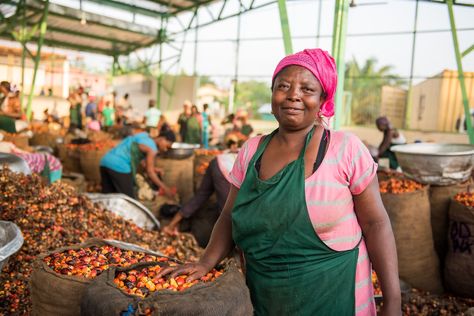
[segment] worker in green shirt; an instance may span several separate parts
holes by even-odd
[[[111,101],[107,101],[106,105],[102,111],[103,119],[104,120],[103,125],[107,131],[114,123],[115,111],[110,102]]]

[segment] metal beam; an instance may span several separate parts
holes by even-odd
[[[474,50],[474,45],[472,45],[464,51],[462,52],[461,56],[463,57],[467,56],[470,52]]]
[[[278,0],[278,4],[280,17],[280,22],[282,30],[283,40],[284,42],[285,54],[288,55],[292,54],[293,49],[292,48],[292,42],[289,24],[287,11],[286,4],[286,0]]]
[[[125,32],[128,32],[141,35],[144,36],[152,36],[152,34],[143,33],[138,31],[120,27],[113,25],[105,24],[92,20],[88,19],[87,22],[89,24],[94,24],[99,26],[117,30]],[[81,21],[80,17],[69,14],[65,14],[52,11],[50,11],[49,14],[51,16],[55,16],[57,17],[66,19],[80,22]],[[41,10],[36,7],[30,5],[26,5],[27,9],[30,10],[37,12],[41,12]]]
[[[44,12],[42,18],[40,22],[40,31],[35,59],[34,70],[33,74],[32,83],[28,100],[26,115],[27,120],[31,120],[32,107],[32,103],[34,92],[38,67],[41,57],[41,49],[44,41],[44,37],[46,33],[47,27],[48,10],[49,6],[49,0],[45,0],[44,5]]]
[[[211,24],[231,18],[238,16],[240,14],[242,14],[252,10],[254,10],[275,4],[278,0],[274,0],[257,6],[252,7],[236,13],[223,17],[222,18],[220,13],[218,17],[216,20],[214,20],[198,25],[197,27],[202,28]],[[197,26],[192,27],[188,26],[187,28],[170,34],[171,37],[178,35],[187,31],[195,29],[196,27]]]
[[[342,102],[344,91],[345,61],[345,46],[347,30],[347,21],[349,5],[349,0],[336,0],[333,33],[332,52],[336,62],[338,77],[338,84],[335,97],[335,112],[334,129],[338,130],[341,126],[342,118],[342,108],[343,110]]]
[[[138,6],[131,4],[126,3],[112,0],[87,0],[87,1],[104,5],[130,12],[135,13],[141,14],[147,16],[153,17],[157,17],[168,14],[167,12],[161,12],[148,9]],[[165,4],[174,8],[178,9],[182,8],[171,3],[169,4]]]
[[[453,9],[453,0],[447,0],[447,4],[450,21],[451,29],[452,31],[453,43],[455,54],[458,71],[458,76],[460,84],[462,95],[462,99],[464,108],[465,118],[470,144],[474,144],[474,131],[472,123],[472,119],[470,111],[468,95],[467,94],[466,85],[464,79],[464,75],[462,63],[462,56],[459,48],[459,44],[458,40]]]
[[[94,34],[81,32],[74,30],[67,29],[55,27],[53,26],[49,26],[48,29],[50,31],[62,33],[81,37],[104,41],[111,43],[118,43],[123,45],[130,46],[132,43],[125,41],[119,39],[102,36]]]

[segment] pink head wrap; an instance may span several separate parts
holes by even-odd
[[[283,68],[292,65],[297,65],[307,69],[317,78],[326,94],[325,102],[321,106],[320,115],[327,117],[330,117],[334,115],[334,96],[337,85],[337,73],[335,61],[331,55],[326,51],[317,48],[315,49],[307,49],[285,57],[280,61],[276,68],[272,77],[272,86],[276,77]]]

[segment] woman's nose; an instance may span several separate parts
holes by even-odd
[[[291,87],[288,91],[287,95],[287,99],[290,101],[301,101],[301,98],[299,89],[296,88],[298,87]]]

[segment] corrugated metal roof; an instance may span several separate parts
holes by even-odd
[[[50,3],[47,22],[48,26],[44,41],[45,45],[79,50],[109,55],[126,55],[139,48],[148,46],[159,42],[159,28],[153,28],[80,10],[71,7]],[[88,0],[107,6],[124,9],[128,8],[136,8],[140,14],[156,15],[158,27],[161,15],[171,15],[195,8],[200,5],[208,4],[214,0]],[[20,29],[20,25],[14,13],[19,0],[4,0],[0,6],[0,12],[7,18],[0,21],[0,38],[14,39],[11,33]],[[44,2],[36,0],[26,0],[26,10],[27,24],[31,26],[39,22],[42,15]],[[37,40],[33,36],[32,41]],[[80,21],[85,20],[85,24]]]

